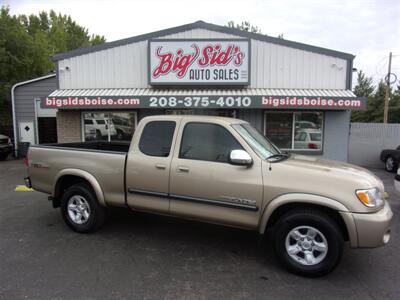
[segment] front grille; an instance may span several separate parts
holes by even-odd
[[[6,138],[2,138],[4,139],[0,139],[0,144],[8,144],[8,139]]]

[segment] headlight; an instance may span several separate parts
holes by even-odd
[[[384,205],[384,196],[382,192],[377,188],[370,188],[372,189],[356,190],[356,192],[357,198],[365,205],[368,207],[376,208]]]

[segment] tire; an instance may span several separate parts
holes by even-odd
[[[124,136],[125,136],[123,132],[121,130],[117,130],[117,138],[116,136],[117,140],[123,140]]]
[[[0,161],[6,160],[9,154],[10,153],[1,153],[0,156]]]
[[[102,139],[102,135],[100,131],[98,130],[96,130],[96,134],[95,139],[97,140],[101,140]]]
[[[93,190],[90,185],[83,183],[78,183],[68,188],[62,196],[60,204],[62,217],[67,225],[73,230],[80,233],[88,233],[93,232],[100,228],[104,224],[106,217],[106,211],[104,207],[100,206]]]
[[[318,210],[299,209],[290,211],[282,216],[275,225],[273,230],[273,244],[276,256],[282,265],[289,271],[296,274],[308,277],[319,277],[327,274],[334,270],[340,261],[343,253],[344,241],[343,235],[337,223],[328,215]],[[305,238],[315,235],[310,241]],[[292,255],[287,251],[293,249]],[[300,232],[300,235],[295,234]],[[326,244],[326,247],[321,247]]]
[[[397,170],[398,164],[395,159],[391,156],[390,155],[386,157],[385,162],[385,170],[389,172],[396,172]]]

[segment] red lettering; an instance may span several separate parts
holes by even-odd
[[[192,44],[191,47],[195,50],[191,53],[184,53],[183,49],[179,49],[174,53],[170,52],[162,53],[162,46],[158,47],[155,53],[159,60],[158,64],[154,69],[152,73],[153,78],[157,78],[160,76],[166,75],[170,73],[176,73],[176,76],[180,78],[184,77],[195,60],[200,67],[218,66],[225,66],[232,63],[237,66],[241,65],[245,56],[244,52],[241,51],[239,46],[232,44],[230,44],[224,49],[221,44],[216,44],[208,44],[200,50],[197,44]]]
[[[162,47],[158,47],[156,51],[156,55],[159,57],[160,61],[159,65],[154,69],[153,73],[153,77],[156,78],[161,75],[164,75],[170,72],[172,65],[172,55],[171,53],[161,54],[161,51]]]
[[[207,66],[209,64],[210,60],[210,54],[212,53],[213,49],[214,48],[210,45],[205,47],[204,48],[202,52],[203,57],[199,59],[198,64],[201,66]]]
[[[222,51],[219,55],[216,60],[216,64],[219,65],[227,65],[232,59],[233,58],[231,54],[233,46],[231,45],[227,47],[226,51]]]
[[[178,50],[175,55],[171,53],[166,53],[162,54],[161,51],[162,47],[157,48],[156,54],[160,60],[159,65],[154,69],[153,73],[153,77],[156,78],[161,75],[165,75],[171,72],[176,73],[178,77],[183,77],[186,73],[190,66],[195,60],[199,54],[199,50],[197,46],[193,43],[192,47],[195,51],[189,54],[183,54],[183,50],[181,49]]]

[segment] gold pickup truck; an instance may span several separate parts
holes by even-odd
[[[27,185],[50,195],[54,207],[60,207],[63,219],[70,228],[81,233],[91,232],[99,228],[105,221],[107,207],[114,206],[254,230],[262,234],[269,232],[278,259],[288,270],[302,275],[314,277],[326,274],[334,269],[340,261],[345,240],[353,247],[377,247],[388,243],[390,236],[391,209],[384,196],[384,186],[381,180],[365,169],[345,163],[325,160],[317,158],[283,153],[248,123],[237,119],[200,116],[151,116],[141,120],[130,144],[94,142],[33,146],[29,148]]]

